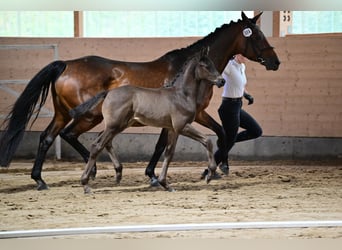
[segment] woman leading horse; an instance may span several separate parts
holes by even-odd
[[[180,69],[186,59],[193,55],[203,47],[210,47],[209,56],[214,63],[219,72],[222,72],[229,59],[234,55],[240,53],[249,59],[264,65],[267,70],[277,70],[280,63],[276,54],[259,28],[256,23],[261,14],[249,19],[242,11],[240,20],[223,25],[212,33],[185,48],[171,51],[153,61],[140,63],[117,61],[95,56],[90,56],[68,61],[56,61],[43,68],[29,83],[14,105],[5,122],[6,126],[0,141],[0,165],[5,167],[9,165],[22,138],[26,127],[33,113],[38,112],[45,102],[50,86],[54,108],[54,117],[48,126],[41,135],[38,150],[30,177],[36,181],[38,190],[49,188],[41,176],[43,164],[48,150],[58,134],[80,153],[83,158],[87,163],[89,156],[89,152],[78,140],[79,135],[91,129],[100,123],[103,119],[100,106],[86,116],[72,120],[69,111],[102,91],[129,84],[152,88],[156,88],[171,80]],[[197,106],[195,121],[204,126],[214,131],[218,137],[218,146],[224,148],[224,134],[221,127],[205,110],[212,96],[212,91],[207,96],[207,101]],[[154,177],[154,168],[167,143],[167,130],[163,129],[154,154],[145,172],[150,178]],[[227,157],[223,156],[223,165]]]

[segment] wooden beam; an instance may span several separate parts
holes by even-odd
[[[274,11],[273,14],[273,37],[283,37],[287,35],[290,32],[292,24],[292,12],[290,11]]]
[[[280,11],[273,11],[273,37],[280,37]]]
[[[74,11],[74,37],[83,37],[83,12],[81,11]]]

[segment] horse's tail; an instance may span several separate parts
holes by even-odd
[[[31,124],[37,119],[40,110],[46,101],[49,91],[50,84],[55,82],[58,77],[62,74],[66,67],[65,61],[55,61],[46,66],[33,77],[15,103],[12,109],[6,118],[3,124],[4,130],[0,140],[0,166],[5,167],[9,165],[18,146],[23,137],[25,129],[33,113],[36,112],[36,115]]]
[[[69,111],[69,115],[74,119],[77,119],[84,115],[86,113],[94,108],[104,100],[108,93],[107,89],[106,91],[101,92],[92,98],[83,103],[79,105],[73,109]]]

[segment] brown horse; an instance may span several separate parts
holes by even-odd
[[[100,106],[84,117],[72,120],[69,114],[70,110],[104,90],[112,89],[122,85],[130,84],[152,88],[158,87],[174,78],[184,61],[203,47],[210,47],[209,55],[219,72],[222,72],[228,61],[234,55],[240,53],[251,60],[258,62],[265,66],[267,70],[277,70],[280,63],[276,54],[256,24],[260,14],[250,19],[242,12],[242,20],[223,25],[202,39],[185,48],[171,51],[153,61],[141,63],[117,61],[95,56],[91,56],[69,61],[55,61],[43,68],[28,84],[14,105],[5,123],[6,127],[0,142],[0,165],[5,167],[9,165],[22,138],[26,127],[33,113],[38,112],[44,104],[51,84],[51,90],[55,113],[51,122],[41,135],[37,154],[31,174],[31,178],[37,182],[38,190],[48,188],[41,176],[43,164],[47,151],[58,134],[78,151],[87,163],[89,156],[89,152],[78,140],[79,135],[91,129],[103,120]],[[212,96],[212,89],[207,96],[207,100],[198,106],[195,121],[204,126],[214,131],[218,137],[218,146],[224,148],[224,134],[221,127],[205,110]],[[165,148],[167,141],[167,130],[163,129],[154,154],[146,170],[146,174],[151,178],[155,177],[154,170],[156,164]],[[226,156],[222,156],[222,163],[226,162]]]
[[[103,132],[97,137],[91,147],[89,160],[87,164],[81,179],[86,194],[90,191],[88,184],[91,170],[95,163],[98,155],[105,146],[108,151],[114,164],[115,169],[119,171],[118,181],[120,182],[122,166],[116,156],[112,144],[112,139],[125,129],[138,123],[144,125],[164,128],[168,130],[168,141],[165,153],[165,157],[161,173],[158,179],[159,184],[163,186],[166,190],[172,190],[167,183],[166,177],[169,164],[173,156],[179,133],[202,143],[206,147],[209,162],[207,180],[208,183],[216,169],[216,164],[213,155],[213,146],[211,141],[203,134],[195,129],[191,124],[195,120],[198,100],[202,100],[205,93],[200,90],[202,86],[215,84],[219,87],[223,86],[225,81],[208,56],[208,50],[204,50],[197,54],[184,64],[182,71],[173,82],[172,86],[153,89],[127,85],[108,91],[102,92],[86,102],[77,107],[70,112],[73,117],[79,117],[91,110],[96,106],[104,99],[102,106],[102,113],[104,118],[105,128]]]

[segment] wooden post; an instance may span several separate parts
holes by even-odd
[[[292,23],[292,12],[290,11],[274,11],[273,14],[273,36],[276,37],[283,37],[290,33],[290,31]]]
[[[81,11],[74,11],[74,37],[83,37],[83,12]]]

